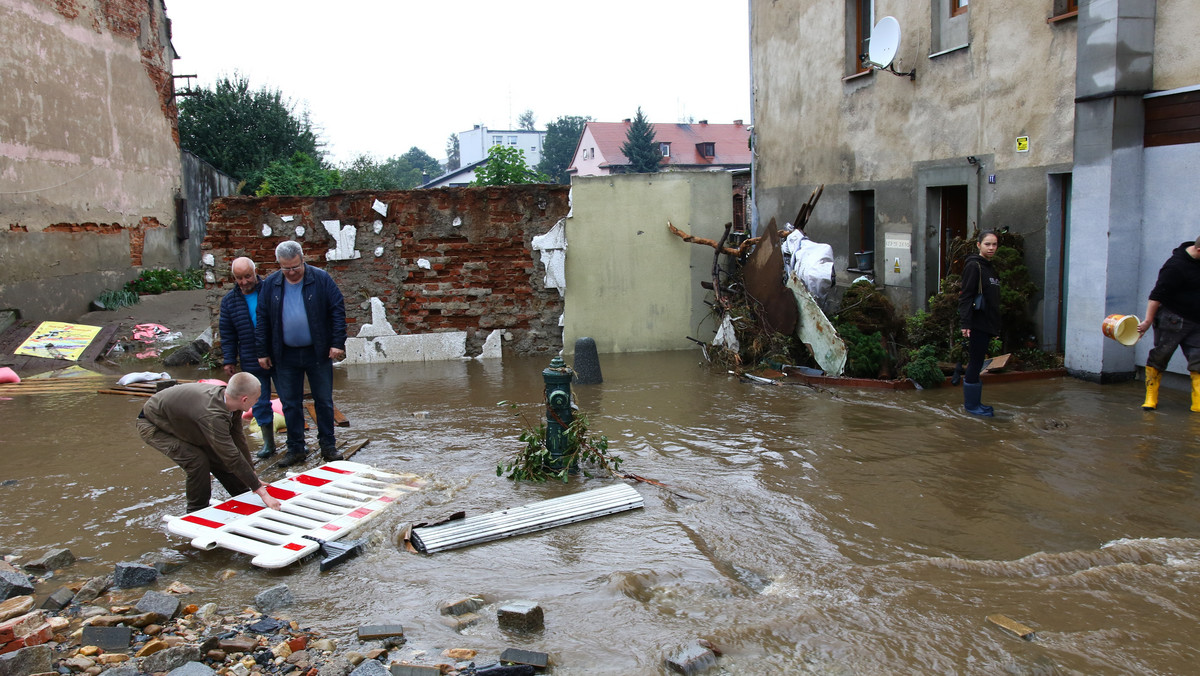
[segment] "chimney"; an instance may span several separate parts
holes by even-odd
[[[708,120],[704,119],[705,120],[700,120],[698,123],[702,125],[706,125],[708,124]]]
[[[737,126],[742,126],[743,124],[743,120],[741,119],[738,119],[734,120],[733,124]]]

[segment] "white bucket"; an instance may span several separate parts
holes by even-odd
[[[1102,321],[1102,330],[1104,335],[1115,340],[1123,345],[1130,346],[1134,345],[1140,337],[1137,328],[1140,322],[1137,316],[1130,315],[1111,314]]]

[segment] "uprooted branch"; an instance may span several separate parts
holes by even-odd
[[[685,233],[677,228],[668,220],[668,227],[671,233],[681,238],[684,242],[695,243],[709,246],[731,256],[739,257],[753,246],[761,241],[761,237],[748,239],[742,242],[738,248],[734,248],[720,245],[714,240],[695,236]]]

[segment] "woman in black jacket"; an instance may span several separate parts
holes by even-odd
[[[987,417],[993,417],[993,407],[981,405],[981,389],[980,374],[990,339],[1000,333],[1000,283],[991,261],[998,248],[998,237],[994,231],[987,230],[979,233],[977,240],[978,253],[969,255],[964,264],[959,304],[962,335],[968,338],[968,361],[963,381],[964,407],[971,414]]]

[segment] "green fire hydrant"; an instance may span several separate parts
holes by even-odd
[[[547,405],[547,432],[546,445],[552,458],[551,466],[556,469],[562,469],[560,459],[565,453],[567,444],[566,427],[570,425],[573,419],[572,415],[570,385],[573,377],[573,370],[557,355],[551,361],[548,367],[542,371],[545,387],[545,398]]]

